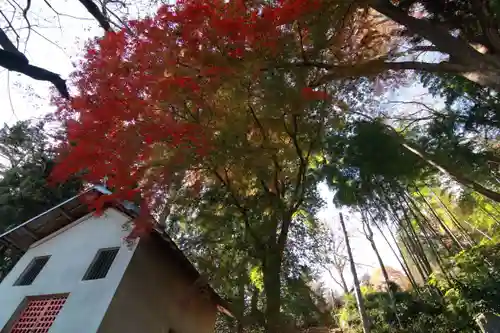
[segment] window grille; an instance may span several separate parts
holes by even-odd
[[[35,279],[37,277],[48,261],[50,256],[45,256],[43,257],[38,257],[33,259],[14,284],[16,286],[22,286],[31,285]]]
[[[42,298],[32,299],[28,301],[28,303],[12,327],[9,333],[30,333],[34,332],[39,333],[48,333],[50,328],[52,325],[67,299],[67,295],[59,295]]]
[[[87,271],[82,280],[92,280],[104,278],[107,274],[120,248],[114,248],[112,249],[107,249],[99,250],[96,256]]]

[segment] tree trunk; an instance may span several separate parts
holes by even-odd
[[[414,186],[417,192],[433,215],[436,220],[446,233],[458,247],[462,250],[465,248],[459,240],[454,234],[453,232],[446,224],[437,213],[427,199],[421,192],[418,187]]]
[[[281,317],[280,313],[281,301],[281,282],[280,277],[281,261],[277,251],[270,250],[267,254],[263,267],[264,290],[266,298],[266,306],[265,310],[266,320],[266,333],[281,333]]]
[[[432,236],[434,236],[434,239],[437,240],[448,253],[450,256],[457,253],[446,243],[444,241],[442,236],[434,227],[416,204],[414,200],[410,195],[406,193],[402,193],[403,199],[408,206],[408,207],[424,236],[425,236],[432,241]],[[435,246],[434,242],[428,246]]]
[[[338,266],[335,266],[335,264],[332,266],[334,266],[336,271],[339,275],[340,279],[340,281],[334,276],[331,270],[328,266],[324,266],[323,268],[327,271],[331,278],[337,285],[341,287],[344,293],[344,294],[348,294],[349,290],[343,273],[342,267]]]
[[[341,280],[343,290],[346,295],[347,293],[348,295],[349,291],[343,272],[338,272]]]
[[[364,227],[365,235],[371,246],[375,254],[384,278],[384,281],[387,289],[387,293],[389,294],[391,302],[391,307],[398,323],[399,328],[403,328],[402,327],[396,307],[396,303],[390,279],[386,269],[375,242],[373,236],[373,232],[371,228],[370,224],[365,215],[362,212],[362,220]]]
[[[243,333],[245,326],[243,320],[245,312],[245,289],[247,282],[247,276],[246,269],[242,269],[239,275],[238,282],[238,296],[237,307],[238,315],[236,321],[236,333]]]
[[[435,256],[436,262],[447,281],[449,282],[450,280],[448,273],[444,266],[444,263],[439,252],[429,234],[429,231],[419,218],[417,214],[406,200],[406,199],[403,195],[403,198],[408,206],[410,211],[414,217],[417,224],[426,242],[434,256]],[[423,216],[420,211],[419,213],[422,217]]]
[[[432,272],[432,268],[429,262],[424,249],[416,232],[410,218],[407,214],[403,205],[402,207],[406,221],[408,229],[406,229],[403,221],[400,221],[400,225],[405,232],[407,236],[407,240],[410,244],[410,248],[408,248],[409,252],[414,251],[413,253],[418,262],[421,264],[421,267],[425,276],[425,281],[429,276]]]
[[[395,6],[388,0],[374,0],[369,3],[372,8],[398,23],[406,27],[409,31],[426,39],[432,43],[438,51],[450,56],[457,68],[452,71],[452,73],[458,74],[480,85],[490,87],[500,92],[500,64],[498,59],[491,55],[483,54],[474,49],[467,41],[455,37],[446,29],[438,26],[425,19],[418,19],[411,16],[399,8]]]
[[[389,225],[386,220],[386,226],[391,236],[394,243],[398,248],[399,254],[397,253],[387,237],[386,236],[381,227],[378,223],[376,223],[372,215],[372,219],[377,229],[380,233],[391,250],[391,251],[398,261],[398,262],[408,278],[413,288],[417,291],[418,287],[417,284],[401,251],[398,246],[398,243],[392,232]],[[380,206],[379,209],[380,211]]]
[[[449,255],[454,255],[456,252],[452,250],[452,246],[448,244],[443,240],[447,239],[439,233],[436,229],[434,225],[420,209],[416,204],[411,196],[404,194],[403,198],[408,206],[410,211],[414,217],[422,233],[427,233],[429,239],[437,240],[441,244],[442,248],[446,249]]]
[[[387,289],[390,293],[391,287],[390,289],[389,277],[386,269],[384,264],[377,247],[373,238],[373,232],[370,225],[369,226],[369,222],[366,218],[362,212],[362,221],[366,239],[368,240],[374,252],[375,253],[380,267],[387,287]]]
[[[401,240],[406,249],[408,254],[412,260],[420,275],[423,283],[426,281],[431,271],[430,265],[429,265],[417,236],[414,235],[414,231],[411,224],[411,220],[408,216],[405,209],[401,202],[399,204],[403,211],[404,221],[399,217],[394,207],[394,203],[384,191],[385,200],[388,205],[390,212],[393,217],[394,221],[399,229],[403,231],[403,235],[401,238]],[[405,220],[406,222],[409,230],[406,229],[405,225]]]
[[[429,275],[425,269],[424,266],[418,257],[412,250],[413,250],[412,245],[404,238],[408,236],[404,236],[402,237],[401,238],[401,242],[404,247],[405,248],[408,255],[412,261],[418,272],[420,276],[421,282],[423,285],[427,280]],[[402,252],[401,248],[399,252]],[[404,255],[401,256],[404,258]],[[410,267],[407,268],[410,269]],[[399,249],[399,244],[398,247]]]
[[[408,264],[406,259],[403,254],[397,241],[391,230],[389,228],[389,232],[398,250],[398,252],[396,252],[392,245],[391,245],[389,240],[387,238],[379,227],[379,229],[387,243],[391,249],[391,250],[397,259],[400,265],[404,271],[409,280],[411,284],[413,289],[418,293],[419,286],[418,285]]]
[[[436,162],[426,153],[415,148],[411,146],[405,142],[404,138],[397,134],[402,145],[404,147],[411,152],[418,156],[427,163],[442,172],[450,176],[454,179],[461,184],[470,188],[490,199],[496,202],[500,202],[500,193],[490,190],[480,184],[477,183],[451,168],[444,167]]]
[[[470,246],[477,245],[477,244],[474,239],[467,231],[458,220],[454,213],[452,212],[441,198],[441,197],[436,194],[429,185],[426,186],[430,188],[433,195],[439,202],[441,207],[444,208],[450,218],[452,222],[455,226],[460,232],[464,238],[468,240]]]
[[[365,309],[364,302],[361,292],[359,279],[358,278],[354,261],[350,245],[349,240],[342,213],[339,213],[340,221],[341,226],[343,231],[350,263],[350,267],[352,275],[353,275],[354,287],[355,294],[358,308],[363,328],[363,333],[370,333],[370,327],[369,318],[367,314]]]

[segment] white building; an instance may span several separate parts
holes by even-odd
[[[105,193],[105,189],[97,186],[16,227],[0,236],[0,246],[7,246],[25,252],[15,266],[0,284],[0,333],[44,332],[57,333],[125,333],[129,332],[186,333],[196,333],[213,332],[217,308],[227,313],[222,301],[209,286],[200,284],[199,274],[189,261],[167,235],[157,230],[131,245],[123,241],[129,232],[124,226],[134,218],[135,212],[133,206],[121,203],[110,204],[100,216],[93,214],[83,199],[91,195],[93,200]]]

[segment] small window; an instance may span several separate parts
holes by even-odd
[[[99,250],[83,278],[83,280],[92,280],[104,278],[107,274],[120,248],[113,248],[111,249],[105,249]]]
[[[31,285],[35,279],[49,260],[50,256],[44,256],[42,257],[37,257],[33,259],[27,267],[14,284],[16,286],[22,286]]]

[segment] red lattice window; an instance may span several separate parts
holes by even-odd
[[[28,303],[17,320],[12,327],[10,333],[47,333],[52,325],[65,302],[67,298],[67,295],[60,295],[43,298],[40,298],[28,300]]]

